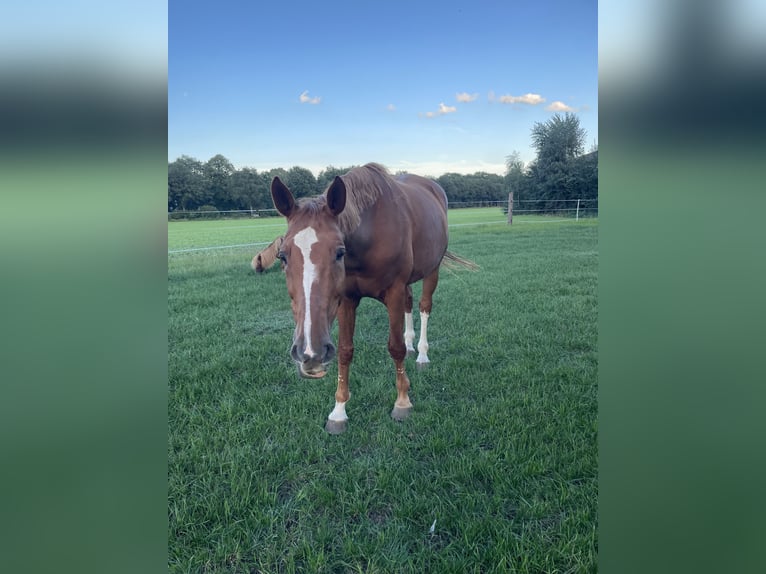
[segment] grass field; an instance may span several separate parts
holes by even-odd
[[[283,277],[278,268],[256,277],[248,263],[260,246],[225,247],[268,242],[286,228],[280,219],[169,222],[169,406],[168,467],[169,569],[173,572],[289,573],[294,572],[558,572],[595,572],[597,555],[597,220],[562,221],[530,216],[514,217],[514,225],[473,223],[505,220],[499,208],[450,211],[450,249],[482,266],[477,273],[443,271],[429,325],[430,367],[420,372],[407,360],[414,414],[402,424],[389,418],[395,396],[394,369],[386,349],[387,319],[383,305],[364,299],[358,311],[347,433],[331,437],[322,428],[334,402],[336,368],[319,381],[300,380],[288,355],[293,323]]]

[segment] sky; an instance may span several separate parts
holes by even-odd
[[[479,171],[504,174],[506,156],[517,150],[526,163],[535,158],[529,133],[535,123],[548,121],[554,113],[574,112],[586,132],[586,151],[598,142],[598,9],[596,0],[350,1],[209,2],[170,0],[168,10],[168,161],[185,155],[204,161],[222,153],[238,169],[249,167],[261,170],[302,166],[317,174],[328,166],[343,167],[376,161],[394,172],[401,170],[435,177],[447,172],[472,173]]]

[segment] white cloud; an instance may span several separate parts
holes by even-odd
[[[528,93],[520,96],[504,95],[498,97],[497,99],[500,103],[511,104],[522,103],[530,105],[538,105],[543,103],[547,100],[538,94]],[[490,92],[490,101],[494,101],[495,97],[493,92]]]
[[[308,96],[308,89],[301,94],[299,99],[301,103],[315,104],[319,104],[321,100],[321,97],[317,96],[312,98]]]
[[[558,112],[573,112],[576,110],[560,101],[555,101],[545,108],[545,109],[549,111]]]
[[[474,101],[479,97],[479,93],[470,94],[466,92],[458,93],[457,92],[456,97],[457,101],[461,103],[468,103]]]
[[[419,114],[428,118],[432,118],[443,115],[456,112],[457,108],[453,106],[448,106],[441,102],[437,111],[431,111]]]
[[[396,108],[394,104],[389,104],[386,106],[386,110],[391,112],[396,111]]]

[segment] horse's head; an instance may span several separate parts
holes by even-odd
[[[271,185],[272,198],[277,211],[287,218],[288,228],[278,255],[283,262],[288,292],[291,298],[295,325],[291,354],[302,377],[319,378],[326,374],[326,366],[335,356],[335,348],[330,337],[330,330],[336,316],[341,297],[345,274],[344,263],[345,248],[337,217],[344,209],[346,202],[346,188],[341,178],[337,176],[324,197],[296,203],[290,191],[276,176]]]

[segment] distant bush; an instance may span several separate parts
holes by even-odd
[[[219,210],[215,206],[207,204],[209,205],[203,205],[198,208],[196,214],[191,214],[191,218],[195,219],[199,218],[206,219],[214,219],[220,217]]]

